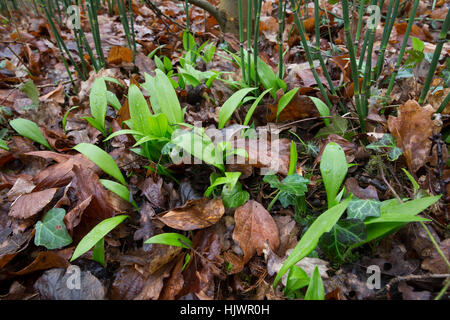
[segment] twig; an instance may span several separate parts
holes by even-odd
[[[160,19],[169,31],[171,31],[171,29],[170,27],[165,20],[161,18],[163,17],[166,18],[168,20],[172,23],[179,27],[181,29],[185,29],[185,26],[180,25],[180,24],[173,19],[162,12],[157,6],[153,4],[151,0],[145,0],[145,2],[149,7]]]
[[[416,275],[398,276],[390,280],[386,286],[378,291],[377,290],[377,295],[381,294],[385,289],[389,295],[390,291],[390,290],[393,285],[399,282],[404,281],[418,280],[431,279],[447,278],[450,277],[450,274],[430,274],[426,275]]]

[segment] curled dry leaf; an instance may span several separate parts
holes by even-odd
[[[118,271],[114,276],[113,281],[110,292],[110,299],[115,300],[132,300],[142,291],[145,280],[145,276],[142,274],[135,268],[129,266],[125,266]]]
[[[235,214],[235,229],[233,235],[233,239],[238,242],[244,253],[244,264],[248,262],[255,254],[261,255],[265,247],[265,243],[268,242],[272,251],[277,251],[279,244],[279,232],[276,224],[274,220],[267,210],[259,203],[253,200],[249,200],[246,204],[236,209]]]
[[[68,261],[57,253],[50,251],[42,251],[44,252],[39,252],[38,256],[29,265],[22,269],[16,272],[10,272],[11,274],[16,275],[25,275],[37,271],[45,270],[53,268],[66,268],[70,265]]]
[[[358,182],[356,178],[352,177],[346,179],[345,185],[348,191],[352,193],[356,198],[361,199],[372,199],[379,200],[377,191],[375,187],[371,185],[370,185],[366,188],[364,188],[360,187]]]
[[[52,188],[41,191],[25,194],[19,197],[12,205],[9,214],[10,217],[22,219],[30,218],[41,211],[53,198],[58,188]]]
[[[160,300],[174,300],[176,296],[181,290],[184,284],[184,279],[182,274],[183,264],[184,266],[185,255],[179,255],[175,266],[172,270],[170,276],[166,282],[161,293],[159,297]]]
[[[169,211],[158,217],[158,219],[168,226],[175,229],[187,231],[205,228],[215,224],[223,216],[225,209],[221,199],[213,199],[203,198],[199,200],[190,200],[182,207],[176,208]]]
[[[439,132],[440,128],[436,126],[431,117],[434,112],[433,108],[430,106],[421,107],[415,100],[410,100],[398,108],[398,117],[389,116],[388,123],[389,130],[396,139],[398,148],[401,148],[406,159],[407,164],[411,172],[414,173],[424,165],[429,159],[429,154],[432,143],[430,137],[435,133]]]

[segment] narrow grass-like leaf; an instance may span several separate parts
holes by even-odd
[[[236,92],[229,98],[227,100],[220,109],[219,112],[219,129],[222,129],[230,118],[241,102],[246,95],[250,92],[256,89],[257,88],[245,88]]]
[[[323,117],[329,117],[330,115],[330,111],[326,104],[321,100],[315,97],[309,97],[313,102],[318,110],[319,114]],[[328,126],[329,126],[330,122],[330,119],[326,118],[324,120],[325,125]]]
[[[250,108],[247,113],[244,121],[243,125],[246,126],[248,125],[254,112],[256,108],[259,104],[263,98],[271,89],[267,89],[259,95],[257,99],[255,100]]]
[[[192,248],[192,241],[183,235],[176,233],[164,233],[157,235],[150,238],[143,243],[150,244],[163,244],[172,246],[176,246],[188,249]]]
[[[103,150],[96,146],[92,144],[84,143],[80,143],[73,148],[83,154],[93,162],[105,172],[113,177],[119,181],[124,185],[126,185],[125,180],[120,170],[115,162],[111,156]]]
[[[130,216],[127,215],[121,215],[106,219],[102,221],[98,224],[87,234],[83,238],[79,243],[76,248],[70,261],[73,261],[88,251],[93,247],[103,238],[111,231],[121,223]]]
[[[281,97],[278,103],[277,110],[276,120],[278,121],[278,118],[280,114],[284,109],[291,101],[294,97],[297,92],[298,92],[299,88],[294,88],[289,91]]]
[[[37,125],[32,121],[22,118],[18,118],[10,121],[10,126],[17,132],[21,135],[32,140],[41,144],[51,150],[53,150],[45,138]]]

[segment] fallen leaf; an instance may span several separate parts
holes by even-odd
[[[246,204],[236,209],[235,214],[235,229],[233,235],[233,239],[238,242],[244,253],[244,257],[243,260],[245,265],[256,253],[260,256],[263,252],[267,240],[272,251],[277,251],[279,244],[279,232],[276,224],[274,220],[267,210],[259,203],[253,200],[249,200]]]
[[[372,199],[379,200],[377,192],[377,190],[374,186],[370,185],[366,188],[364,188],[360,187],[357,179],[353,177],[351,177],[346,179],[345,184],[346,187],[349,192],[353,193],[354,196],[359,199]]]
[[[182,273],[183,266],[185,261],[185,255],[183,254],[178,256],[177,262],[171,272],[170,276],[167,280],[161,293],[159,297],[160,300],[174,300],[183,287],[184,283],[184,279]]]
[[[421,264],[422,268],[436,274],[442,274],[449,273],[449,268],[444,261],[441,256],[433,246],[431,256],[426,258]],[[441,250],[447,258],[450,257],[450,239],[446,239],[439,244]]]
[[[142,291],[145,280],[145,276],[135,268],[127,266],[120,269],[114,274],[113,281],[111,286],[109,299],[113,300],[132,300]]]
[[[125,47],[113,46],[108,53],[107,62],[113,64],[120,64],[124,62],[127,63],[131,63],[133,60],[133,54],[131,50],[129,48]]]
[[[432,142],[429,138],[435,133],[440,131],[431,118],[434,111],[431,106],[421,107],[415,100],[410,100],[398,108],[398,117],[389,116],[388,121],[388,126],[389,130],[396,139],[398,147],[402,149],[404,155],[408,166],[411,172],[414,173],[429,161],[429,154]]]
[[[216,223],[223,216],[225,209],[221,199],[211,199],[205,198],[197,200],[189,200],[184,206],[170,210],[157,218],[170,227],[179,230],[189,231],[208,227]]]
[[[34,288],[39,291],[41,299],[46,300],[101,300],[105,299],[106,289],[100,281],[88,271],[82,271],[76,266],[72,266],[72,268],[77,268],[69,272],[69,269],[54,268],[46,271],[35,283]],[[79,288],[77,288],[73,275],[77,273],[80,277]],[[68,283],[73,284],[73,287],[67,286]]]
[[[414,288],[406,283],[406,281],[401,281],[398,286],[398,290],[402,293],[403,299],[404,300],[430,300],[431,294],[429,291],[414,291]]]
[[[66,259],[54,252],[48,251],[42,251],[44,252],[39,252],[38,256],[29,265],[22,269],[16,272],[8,272],[11,274],[16,276],[29,274],[33,272],[55,268],[66,268],[71,265]]]
[[[12,217],[22,219],[30,218],[40,212],[46,205],[50,203],[58,189],[56,188],[52,188],[45,190],[22,195],[12,204],[10,209],[9,216]]]

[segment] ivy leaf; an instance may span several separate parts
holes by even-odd
[[[289,175],[284,179],[281,181],[280,188],[278,188],[282,191],[299,196],[300,196],[304,195],[307,190],[307,185],[309,182],[309,180],[301,176],[296,173]]]
[[[383,151],[379,148],[386,147],[394,147],[396,146],[395,141],[392,135],[388,134],[384,134],[381,139],[366,146],[367,149],[372,149],[378,152],[379,152]]]
[[[50,250],[55,249],[61,248],[68,245],[72,243],[72,239],[66,229],[63,219],[66,213],[64,209],[60,208],[54,208],[46,213],[42,221],[38,221],[35,226],[36,232],[34,239],[35,245],[39,246],[43,246]]]
[[[242,189],[242,185],[238,182],[232,189],[227,185],[224,186],[222,190],[222,201],[225,207],[228,208],[236,208],[243,205],[249,200],[250,196],[248,192],[243,190]]]
[[[401,149],[397,147],[394,147],[390,149],[388,153],[388,157],[390,161],[394,161],[398,159],[402,153],[403,153]]]
[[[349,204],[347,208],[347,217],[350,219],[358,219],[364,221],[368,216],[375,217],[380,217],[380,210],[381,202],[377,200],[371,199],[364,200],[360,199],[352,199]]]
[[[319,242],[320,248],[328,255],[334,259],[340,261],[344,261],[344,253],[346,249],[354,243],[358,243],[366,239],[366,228],[362,220],[356,219],[346,219],[337,222],[333,227],[330,232],[323,234]]]

